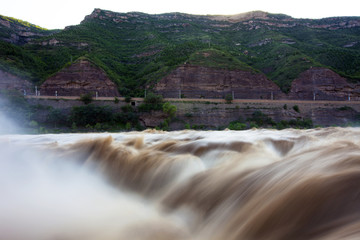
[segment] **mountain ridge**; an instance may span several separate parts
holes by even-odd
[[[0,24],[0,62],[0,69],[9,71],[14,74],[27,76],[34,84],[39,84],[80,57],[86,57],[105,71],[109,78],[116,83],[121,95],[142,96],[146,87],[157,83],[178,67],[189,61],[198,53],[206,51],[216,51],[223,61],[198,61],[197,64],[207,64],[212,68],[227,69],[226,63],[234,66],[234,62],[264,74],[285,92],[289,92],[292,81],[305,71],[313,67],[322,67],[330,69],[351,81],[357,82],[360,77],[360,17],[337,17],[318,19],[296,19],[284,14],[275,14],[258,11],[233,15],[195,15],[179,13],[149,14],[137,12],[120,13],[95,8],[79,25],[69,26],[62,30],[44,30],[45,36],[35,36],[24,41],[6,41],[6,36],[11,39],[17,27],[10,28],[10,33],[4,24]]]

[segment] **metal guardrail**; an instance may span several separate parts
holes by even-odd
[[[251,90],[218,91],[194,90],[182,90],[160,91],[152,91],[156,93],[163,96],[163,98],[176,99],[225,99],[225,97],[229,95],[234,100],[283,100],[318,101],[360,101],[360,94],[353,94],[349,93],[342,96],[337,96],[326,94],[322,92],[312,93],[313,92],[308,92],[296,94],[292,93],[287,95],[280,91],[261,91],[251,89]],[[22,90],[21,93],[25,96],[34,96],[41,97],[42,95],[40,89],[35,88],[35,91],[30,91]],[[113,98],[119,96],[108,97],[110,96],[104,96],[98,91],[91,93],[95,99],[100,98]],[[53,96],[46,92],[46,96],[50,96],[58,98],[67,97],[76,97],[74,96],[64,95],[58,94],[58,91],[54,91]]]

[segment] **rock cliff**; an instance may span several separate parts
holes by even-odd
[[[11,90],[18,90],[23,92],[25,89],[25,93],[30,94],[31,91],[33,91],[32,86],[32,84],[28,81],[7,72],[0,70],[0,89]]]
[[[300,74],[300,76],[292,82],[291,90],[289,94],[289,99],[314,100],[334,100],[348,100],[350,96],[351,100],[360,100],[360,84],[352,84],[348,83],[346,79],[329,69],[323,68],[312,68]]]
[[[53,34],[58,31],[51,31],[41,28],[40,27],[20,20],[0,15],[0,40],[19,45],[25,44],[35,39]]]
[[[157,93],[161,94],[165,97],[173,97],[178,98],[179,96],[189,98],[223,98],[228,94],[233,94],[234,98],[249,99],[283,99],[285,96],[276,84],[267,79],[265,75],[248,71],[219,69],[206,67],[196,66],[186,64],[179,67],[158,82],[154,88]]]
[[[56,90],[57,91],[58,96],[78,96],[82,94],[89,93],[93,94],[95,97],[96,91],[99,97],[103,96],[106,97],[119,96],[119,93],[115,84],[109,79],[104,71],[86,59],[80,59],[75,62],[71,65],[63,69],[59,72],[53,76],[47,79],[41,86],[41,95],[55,95]]]

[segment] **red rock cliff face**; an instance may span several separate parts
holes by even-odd
[[[347,82],[347,80],[336,73],[328,69],[322,68],[312,68],[302,73],[301,73],[299,77],[293,81],[289,95],[289,99],[314,100],[314,93],[315,95],[315,100],[348,100],[349,96],[351,100],[360,100],[360,84],[351,84]]]
[[[223,98],[228,94],[234,93],[234,97],[240,99],[282,99],[286,97],[280,90],[278,86],[271,81],[267,79],[265,75],[246,71],[217,69],[213,68],[188,65],[183,65],[159,81],[154,88],[157,93],[161,94],[165,97],[173,97],[177,98],[180,94],[187,98]]]
[[[33,91],[32,86],[32,84],[28,81],[20,78],[7,72],[0,70],[0,89],[13,90],[23,91],[25,90],[27,94],[30,94],[31,91]]]
[[[99,97],[105,97],[120,96],[116,86],[107,76],[105,72],[87,60],[80,60],[67,67],[62,70],[55,75],[47,79],[41,86],[41,95],[48,95],[52,96],[55,95],[55,91],[57,91],[58,96],[79,96],[82,94],[90,93],[95,95],[97,91]]]

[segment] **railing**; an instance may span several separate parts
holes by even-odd
[[[161,95],[165,98],[184,99],[188,98],[195,99],[224,99],[228,96],[235,100],[247,99],[270,100],[293,100],[316,101],[360,101],[360,92],[344,93],[340,95],[327,94],[323,92],[310,92],[291,93],[287,95],[280,91],[262,91],[252,89],[250,90],[217,91],[203,90],[187,90],[153,91],[157,94]],[[36,89],[18,90],[25,96],[43,96],[64,97],[68,97],[75,96],[61,91],[51,91],[42,92],[41,89],[35,88]],[[120,97],[118,96],[109,96],[109,93],[104,94],[100,91],[92,91],[90,92],[95,99],[105,97]],[[81,94],[75,95],[79,97]]]

